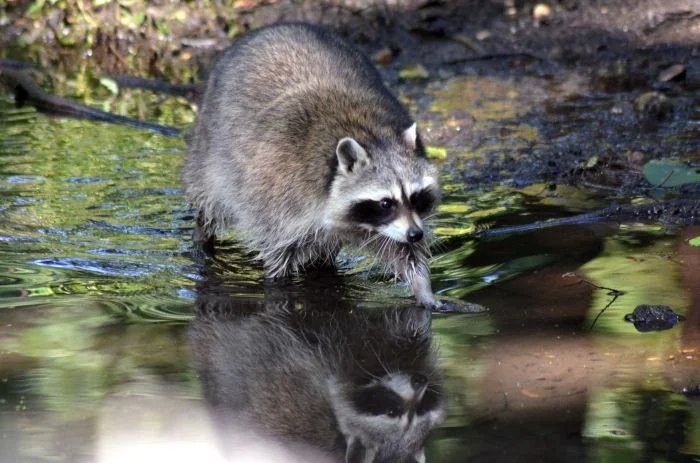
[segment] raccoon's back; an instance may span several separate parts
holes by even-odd
[[[264,28],[248,34],[238,41],[221,56],[212,75],[214,79],[207,85],[217,95],[208,92],[206,104],[211,103],[214,97],[240,106],[242,110],[255,113],[267,109],[280,98],[300,90],[334,85],[347,88],[360,88],[378,97],[387,96],[381,77],[366,57],[339,37],[326,29],[305,24],[284,24]]]
[[[188,197],[196,208],[204,211],[205,216],[223,219],[233,215],[244,222],[263,216],[272,204],[278,217],[300,217],[305,215],[302,210],[294,210],[295,205],[302,205],[308,210],[320,209],[335,171],[335,145],[341,137],[352,136],[359,140],[383,138],[381,133],[396,134],[411,124],[410,116],[385,87],[377,71],[364,55],[335,35],[322,28],[301,24],[288,24],[268,27],[246,35],[223,53],[212,70],[201,105],[183,176]]]

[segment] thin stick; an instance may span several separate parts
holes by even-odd
[[[574,274],[572,275],[579,279],[578,284],[584,283],[595,288],[609,291],[608,295],[614,296],[599,312],[587,330],[591,331],[602,314],[621,296],[625,294],[623,291],[612,288],[601,286],[584,279]]]

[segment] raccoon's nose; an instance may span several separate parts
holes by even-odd
[[[419,391],[423,389],[427,384],[428,380],[426,376],[425,375],[416,373],[412,375],[410,380],[412,388],[416,391]]]
[[[412,227],[408,229],[407,236],[407,240],[412,243],[421,240],[423,236],[423,231],[421,228],[417,227]]]

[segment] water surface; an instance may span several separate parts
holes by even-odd
[[[518,92],[520,82],[474,76],[435,83],[424,95],[407,86],[401,94],[425,116],[427,130],[452,130],[430,139],[447,147],[447,158],[435,161],[443,167],[446,196],[435,223],[434,286],[442,295],[481,303],[490,310],[479,314],[434,316],[433,329],[449,396],[448,419],[429,445],[428,461],[698,461],[700,457],[700,305],[699,252],[687,242],[700,233],[698,228],[668,229],[656,224],[572,226],[479,241],[468,235],[477,226],[519,223],[566,215],[601,203],[580,190],[550,192],[545,183],[520,188],[509,182],[478,186],[478,168],[497,159],[521,159],[552,140],[534,116],[554,104],[579,124],[594,105],[572,103],[560,88],[531,77],[542,92]],[[6,98],[0,102],[0,460],[23,462],[117,461],[121,458],[183,458],[196,454],[201,461],[217,461],[200,385],[190,355],[187,333],[198,289],[205,285],[237,301],[263,300],[267,292],[260,267],[232,241],[227,241],[228,256],[204,273],[189,257],[192,218],[180,189],[179,172],[185,149],[182,141],[128,128],[83,121],[50,119],[29,109],[15,109]],[[366,311],[410,301],[410,291],[373,270],[370,257],[347,249],[340,257],[342,296]],[[639,333],[622,318],[639,304],[665,304],[688,318],[668,331]],[[307,290],[303,278],[288,283],[302,303],[318,304],[333,287]],[[624,293],[613,301],[611,288]],[[697,149],[681,143],[678,150]]]

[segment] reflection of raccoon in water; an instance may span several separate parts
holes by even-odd
[[[369,60],[342,39],[322,28],[297,23],[262,28],[241,38],[220,56],[208,80],[183,172],[186,196],[199,215],[195,243],[197,247],[209,242],[218,229],[235,228],[248,247],[262,259],[268,277],[285,276],[313,266],[332,265],[340,246],[345,243],[370,249],[399,276],[408,281],[421,305],[433,309],[443,305],[432,294],[424,221],[436,208],[440,193],[437,170],[428,162],[416,125],[398,100],[389,92]]]
[[[384,462],[425,462],[423,448],[426,438],[443,420],[444,402],[441,377],[436,369],[435,354],[431,346],[429,313],[416,307],[379,313],[359,310],[326,312],[309,311],[300,313],[282,309],[242,316],[199,316],[191,328],[192,346],[206,397],[217,417],[225,423],[244,427],[289,445],[306,444],[326,450],[340,460],[359,463]]]

